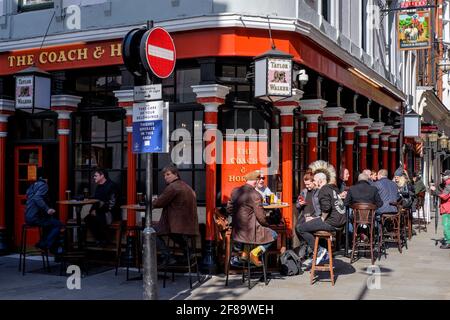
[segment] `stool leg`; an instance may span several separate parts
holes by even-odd
[[[401,220],[400,222],[401,217],[400,215],[396,218],[397,224],[396,228],[397,240],[399,251],[401,254],[402,252],[401,235],[400,233],[401,229]]]
[[[24,234],[23,251],[23,261],[22,270],[22,274],[25,275],[26,261],[26,251],[27,235],[27,230],[26,228]]]
[[[310,273],[310,283],[312,286],[315,276],[316,262],[318,250],[319,238],[317,237],[315,237],[315,241],[313,257],[312,265]]]
[[[371,261],[372,265],[374,265],[374,251],[373,244],[374,246],[373,229],[373,225],[374,224],[370,225],[370,245]]]
[[[230,250],[228,257],[226,272],[226,277],[225,286],[228,286],[229,274],[229,267],[231,263],[231,246],[227,249]],[[198,265],[197,268],[198,270]]]
[[[261,259],[262,259],[263,264],[263,268],[264,282],[266,286],[268,285],[267,276],[267,272],[266,268],[267,269],[266,265],[267,261],[267,256],[265,252],[262,255]]]
[[[357,224],[354,224],[353,237],[352,253],[351,256],[350,261],[351,265],[353,263],[354,255],[354,254],[356,250],[356,245],[357,233],[357,229],[358,229],[356,225]]]
[[[20,246],[19,263],[19,272],[22,271],[22,260],[24,249],[23,251],[24,237],[24,229],[22,226],[22,230]]]
[[[330,277],[331,277],[332,286],[334,286],[335,283],[334,278],[333,258],[332,243],[332,237],[329,237],[327,241],[328,246],[329,262]]]
[[[189,277],[190,289],[192,289],[192,282],[191,269],[190,252],[189,248],[189,244],[187,244],[186,252],[187,254],[188,265]]]
[[[247,262],[248,264],[248,289],[251,289],[251,274],[250,257]]]

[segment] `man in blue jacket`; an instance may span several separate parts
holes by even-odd
[[[378,189],[379,195],[382,201],[383,201],[383,205],[376,211],[377,215],[380,215],[384,213],[392,213],[397,212],[397,207],[390,204],[398,201],[399,197],[398,188],[396,183],[392,181],[387,178],[388,173],[386,169],[381,169],[378,173],[378,180],[373,185]]]
[[[53,216],[55,214],[55,210],[49,206],[48,195],[48,186],[47,182],[43,177],[43,172],[42,168],[37,168],[37,175],[38,179],[29,187],[26,193],[27,197],[25,216],[26,224],[39,226],[43,228],[43,234],[41,239],[36,245],[36,247],[43,250],[54,249],[62,226],[61,222]]]

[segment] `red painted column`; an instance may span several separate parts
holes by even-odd
[[[355,129],[358,133],[359,139],[360,156],[359,157],[359,165],[360,171],[367,169],[369,169],[367,162],[367,156],[368,136],[368,132],[374,120],[369,118],[362,118],[364,119],[360,119],[358,125]]]
[[[382,161],[383,169],[387,169],[389,173],[389,136],[390,136],[393,129],[393,127],[391,126],[384,126],[382,130],[381,136],[381,140],[382,146],[381,145],[382,155]]]
[[[275,107],[279,108],[281,115],[281,124],[282,158],[282,201],[290,204],[290,207],[282,209],[282,214],[286,222],[286,226],[289,236],[292,236],[293,224],[293,209],[294,205],[293,200],[293,120],[294,111],[298,106],[298,101],[302,98],[303,92],[299,90],[295,90],[292,97],[286,100],[274,103]]]
[[[0,99],[0,252],[6,249],[5,237],[4,233],[6,230],[6,210],[5,206],[6,200],[5,196],[6,194],[6,142],[8,129],[7,126],[8,117],[14,113],[14,101],[10,100]]]
[[[303,114],[307,119],[307,128],[308,150],[308,163],[318,160],[318,133],[319,129],[318,120],[322,115],[324,109],[327,103],[327,100],[317,99],[311,99],[309,100],[300,100],[300,106]]]
[[[345,163],[344,168],[348,168],[350,176],[347,184],[349,186],[353,184],[354,169],[353,160],[353,149],[355,134],[355,128],[358,124],[360,118],[360,114],[354,113],[344,114],[341,124],[342,127],[344,127],[345,153]]]
[[[393,175],[398,166],[397,155],[397,143],[399,136],[400,131],[399,129],[396,129],[392,130],[391,135],[389,138],[389,142],[390,162],[390,169],[391,175]]]
[[[381,129],[384,125],[384,123],[380,122],[376,122],[374,123],[373,123],[371,128],[369,132],[371,138],[372,160],[372,167],[371,169],[376,171],[380,170],[379,165],[379,137],[381,133]]]
[[[342,119],[342,117],[345,113],[345,109],[340,107],[324,108],[323,116],[322,116],[324,120],[327,124],[328,146],[329,152],[328,156],[328,160],[336,169],[338,165],[337,160],[337,145],[339,130],[339,123]]]
[[[58,114],[57,128],[58,132],[59,148],[59,178],[58,199],[66,199],[65,191],[68,190],[68,179],[69,171],[68,164],[69,146],[70,124],[70,116],[72,112],[76,111],[77,107],[81,100],[81,97],[66,95],[54,95],[51,99],[51,109]],[[60,205],[58,209],[59,214],[59,218],[64,224],[67,220],[68,216],[68,206]]]
[[[127,164],[128,162],[127,171],[127,204],[129,205],[136,204],[137,201],[136,196],[137,191],[136,188],[136,183],[137,179],[136,174],[137,165],[136,156],[132,151],[132,114],[134,98],[134,90],[121,90],[113,92],[118,100],[118,106],[126,110],[126,120],[127,142]],[[127,210],[127,226],[132,227],[136,225],[136,212],[133,210]]]
[[[206,233],[205,237],[206,243],[205,254],[203,260],[203,265],[210,273],[215,271],[216,267],[215,258],[215,237],[214,214],[216,207],[216,180],[217,171],[216,162],[216,152],[217,142],[214,137],[218,124],[218,107],[224,103],[226,95],[229,93],[229,87],[215,84],[205,85],[192,86],[193,91],[197,96],[197,103],[204,105],[204,126],[206,130],[205,135],[213,137],[206,141],[205,150],[213,150],[205,155],[208,157],[205,159],[206,165]]]

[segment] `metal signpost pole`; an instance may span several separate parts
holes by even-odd
[[[146,225],[143,234],[143,284],[144,292],[143,296],[144,300],[158,300],[158,294],[157,261],[156,238],[156,232],[152,226],[152,177],[153,169],[152,167],[153,153],[147,153],[146,162],[146,197],[147,201],[146,208],[145,221]],[[146,71],[145,76],[145,84],[152,84]],[[153,21],[147,21],[147,29],[149,30],[153,28]]]

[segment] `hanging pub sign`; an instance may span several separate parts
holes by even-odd
[[[15,105],[16,109],[22,110],[27,112],[34,113],[36,110],[43,111],[50,109],[51,99],[51,81],[50,74],[33,66],[15,74],[16,82]]]
[[[414,11],[408,10],[410,11],[402,11],[398,13],[397,21],[398,21],[397,29],[398,35],[398,48],[401,50],[418,50],[431,48],[431,37],[430,35],[431,27],[430,23],[431,19],[430,10]]]
[[[255,97],[258,98],[274,102],[292,96],[292,74],[293,70],[292,65],[292,60],[293,56],[275,49],[273,49],[255,58]]]

